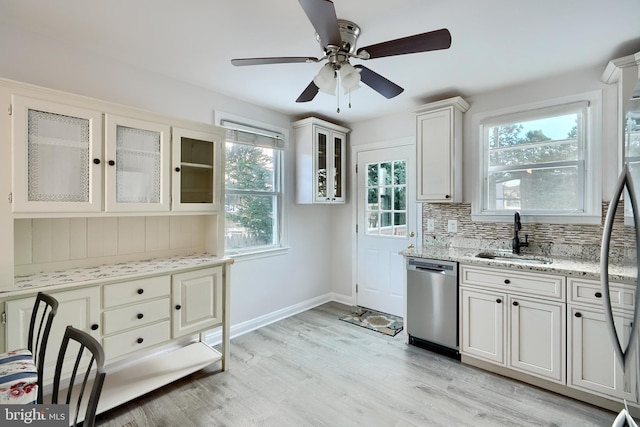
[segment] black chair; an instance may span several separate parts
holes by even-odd
[[[102,346],[89,334],[71,326],[67,326],[58,357],[54,376],[52,396],[52,404],[67,404],[74,413],[72,426],[77,426],[80,421],[84,427],[93,427],[95,423],[96,410],[106,375],[104,368],[104,352]],[[76,343],[79,348],[74,359],[67,358],[67,351],[73,351],[69,347],[70,341]],[[72,363],[73,368],[70,377],[66,377],[65,367],[69,367]],[[84,374],[80,382],[76,383],[76,377],[79,372]],[[59,401],[59,396],[61,394],[67,393],[65,401]],[[85,401],[86,393],[90,393]],[[83,411],[83,417],[79,416]]]
[[[17,403],[43,403],[43,375],[47,345],[52,324],[58,308],[58,301],[46,293],[39,292],[36,297],[29,325],[27,349],[16,349],[0,354],[0,365],[4,374],[0,379],[1,387],[16,396],[9,401]],[[37,395],[35,399],[30,396],[33,390],[33,383],[37,384]]]

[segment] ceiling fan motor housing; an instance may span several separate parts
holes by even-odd
[[[360,27],[351,21],[338,19],[338,25],[342,41],[342,46],[335,46],[331,45],[323,46],[323,42],[318,34],[316,32],[316,39],[319,43],[327,56],[330,63],[334,64],[337,68],[348,60],[350,54],[355,54],[357,40],[360,34]]]

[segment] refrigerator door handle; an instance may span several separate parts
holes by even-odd
[[[627,164],[625,164],[617,182],[614,194],[607,212],[604,227],[601,249],[601,284],[603,292],[603,300],[605,311],[607,325],[612,343],[616,354],[624,372],[626,372],[627,362],[629,361],[637,340],[637,334],[640,299],[640,292],[636,292],[635,299],[633,319],[629,340],[625,348],[623,349],[619,339],[614,321],[609,291],[609,275],[608,271],[609,261],[609,249],[611,236],[615,214],[623,191],[626,185],[628,190],[628,194],[631,204],[635,229],[636,249],[640,240],[640,219],[638,216],[638,207],[633,186],[632,178]],[[640,251],[636,251],[636,265],[640,266]]]

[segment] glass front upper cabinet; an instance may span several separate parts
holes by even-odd
[[[214,211],[220,209],[221,183],[221,166],[220,162],[221,148],[224,137],[224,131],[214,133],[178,128],[173,128],[172,141],[173,176],[172,189],[172,211]]]
[[[169,175],[170,159],[169,155],[170,129],[168,125],[149,122],[107,114],[105,118],[106,128],[106,147],[105,151],[106,163],[105,169],[106,191],[106,211],[125,211],[129,212],[162,211],[168,211],[170,207]]]
[[[14,154],[12,200],[13,211],[18,213],[39,212],[99,212],[102,207],[102,137],[102,114],[97,111],[65,105],[43,100],[13,95],[12,100],[12,139]]]
[[[315,152],[315,172],[316,180],[315,203],[340,203],[345,201],[344,194],[344,173],[346,162],[346,158],[344,154],[346,143],[346,134],[315,126],[315,139],[316,143]]]

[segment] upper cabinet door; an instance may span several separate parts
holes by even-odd
[[[172,128],[172,211],[218,211],[222,203],[221,199],[222,193],[222,143],[224,139],[224,131],[216,132],[205,132],[194,130],[178,128]]]
[[[170,206],[169,178],[170,156],[170,126],[108,114],[105,117],[105,165],[106,211],[146,212],[153,211],[168,211]]]
[[[14,95],[12,99],[13,185],[13,212],[99,212],[102,207],[102,114],[97,111],[65,105],[43,100]]]

